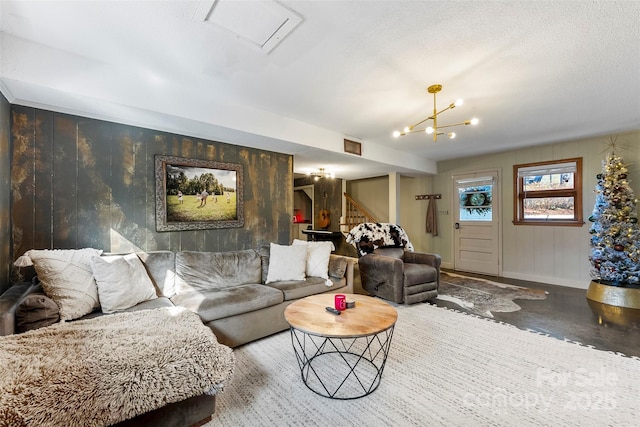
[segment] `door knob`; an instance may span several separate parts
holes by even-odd
[[[456,229],[459,229],[460,227],[460,225],[457,221],[454,225],[455,230]]]

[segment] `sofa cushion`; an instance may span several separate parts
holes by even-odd
[[[438,271],[433,267],[428,265],[422,264],[418,264],[404,263],[404,285],[409,286],[436,281],[438,276]]]
[[[18,306],[15,313],[16,323],[15,328],[18,333],[51,325],[59,321],[59,309],[56,303],[44,294],[45,293],[41,291],[36,293],[32,293],[26,296]]]
[[[175,253],[171,251],[152,251],[150,252],[137,252],[138,256],[144,264],[150,277],[154,283],[160,294],[169,297],[173,296],[176,292],[175,279]]]
[[[269,265],[267,277],[265,283],[268,283],[285,280],[304,280],[305,276],[307,255],[307,246],[288,246],[271,243],[270,248]]]
[[[270,283],[265,286],[277,289],[284,293],[284,300],[287,301],[293,300],[325,292],[340,287],[342,282],[338,281],[338,285],[334,284],[334,280],[329,281],[334,285],[330,287],[326,285],[327,280],[319,277],[307,277],[306,280],[300,281],[279,281]]]
[[[119,313],[124,312],[131,312],[135,311],[152,309],[170,307],[176,307],[173,303],[169,298],[161,296],[151,300],[144,301],[129,308],[117,312]],[[92,312],[88,314],[77,320],[83,320],[90,319],[103,316],[108,316],[113,314],[103,313],[101,309],[97,309]]]
[[[91,266],[91,257],[100,255],[103,251],[95,249],[86,248],[74,250],[31,250],[26,253],[33,263],[46,295],[56,302],[59,308],[61,320],[69,320],[81,317],[91,312],[94,308],[99,306],[98,292]]]
[[[229,287],[235,287],[240,285],[261,283],[261,260],[259,254],[254,250],[245,250],[222,252],[207,252],[185,251],[176,253],[176,293],[181,294],[196,291],[203,291],[221,289]]]
[[[92,268],[97,285],[101,308],[104,313],[111,313],[132,307],[141,302],[157,298],[155,288],[142,262],[135,253],[119,256],[92,257]]]
[[[204,323],[211,321],[261,309],[267,307],[283,302],[283,293],[271,287],[259,284],[248,284],[203,291],[195,291],[187,293],[175,295],[171,300],[175,305],[183,307],[198,314]]]
[[[158,297],[158,298],[147,300],[133,306],[122,311],[129,312],[143,310],[160,308],[169,307],[173,307],[175,306],[168,297],[164,297]]]

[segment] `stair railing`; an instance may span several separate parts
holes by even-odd
[[[344,195],[346,203],[346,212],[340,227],[343,233],[347,233],[354,227],[365,222],[378,222],[368,211],[359,204],[345,192]]]

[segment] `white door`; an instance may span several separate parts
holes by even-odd
[[[499,171],[493,170],[453,176],[454,184],[453,206],[454,218],[454,270],[500,276],[500,218],[498,182],[499,176]]]

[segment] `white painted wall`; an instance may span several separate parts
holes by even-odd
[[[595,201],[596,174],[601,172],[601,163],[606,154],[608,136],[603,136],[503,152],[489,155],[438,162],[438,175],[412,178],[401,177],[401,224],[408,234],[416,250],[439,253],[442,257],[444,266],[449,267],[453,266],[453,228],[452,175],[483,169],[500,169],[502,174],[501,196],[502,200],[502,275],[505,277],[587,289],[590,281],[588,256],[590,252],[589,218]],[[513,226],[513,165],[539,161],[556,160],[573,157],[583,157],[583,217],[586,223],[581,227]],[[617,135],[618,153],[629,166],[629,180],[636,197],[640,199],[640,130]],[[374,207],[376,203],[372,198],[384,201],[389,197],[384,191],[388,184],[386,180],[352,181],[347,187],[356,193],[355,200]],[[434,237],[424,231],[427,201],[415,201],[416,194],[442,193],[442,199],[437,201],[439,235]]]

